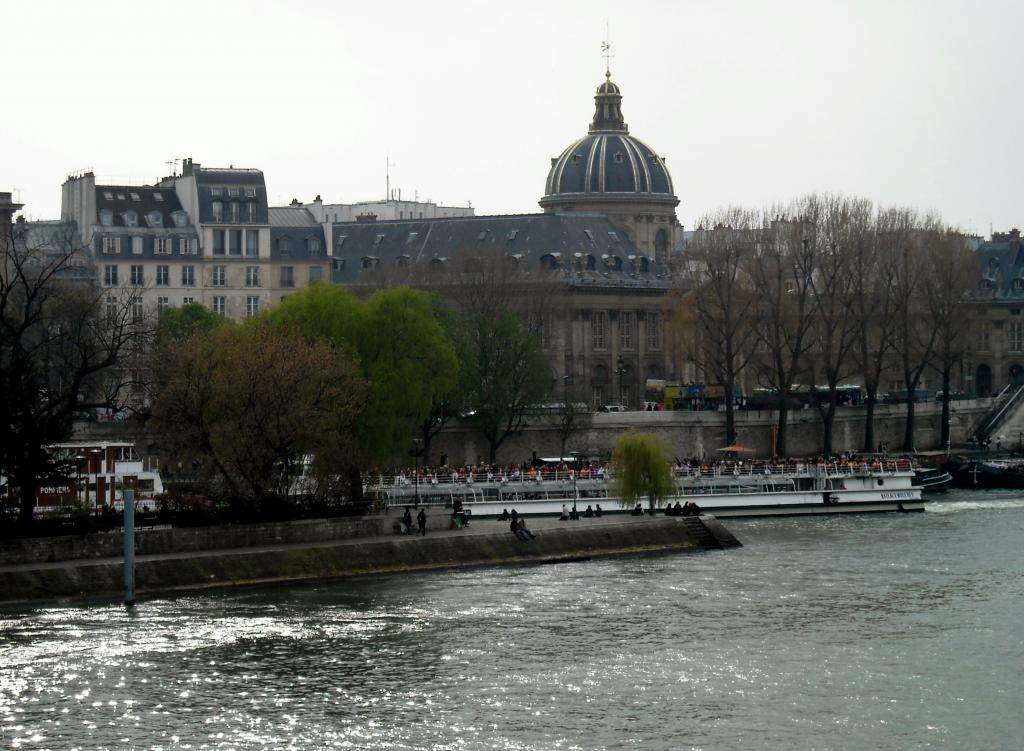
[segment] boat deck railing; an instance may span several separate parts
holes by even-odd
[[[367,478],[366,488],[380,490],[394,489],[453,490],[458,486],[465,492],[472,493],[474,489],[512,484],[606,481],[614,478],[613,470],[604,468],[579,470],[546,467],[534,469],[499,472],[483,470],[440,472],[426,472],[419,475],[374,475]],[[871,460],[806,462],[774,462],[754,461],[703,465],[699,467],[682,466],[673,468],[677,480],[726,480],[739,477],[755,478],[774,477],[796,478],[801,477],[820,478],[905,473],[914,471],[914,464],[907,458],[876,458]]]

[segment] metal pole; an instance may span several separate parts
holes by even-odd
[[[126,607],[131,608],[135,605],[135,537],[134,514],[135,507],[134,500],[134,490],[124,489],[123,493],[124,509],[123,515],[124,541],[124,603]]]

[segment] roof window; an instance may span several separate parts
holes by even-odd
[[[611,240],[616,243],[620,243],[620,240],[616,232],[612,231],[608,231],[608,235]]]
[[[163,195],[159,192],[154,192],[153,195],[154,200],[158,202],[162,202],[164,199]]]
[[[477,237],[477,241],[482,241],[487,239],[488,231],[485,229],[480,232]]]
[[[373,245],[376,247],[380,245],[383,241],[386,235],[382,234],[378,234],[375,238]]]
[[[519,232],[519,229],[513,229],[508,233],[507,240],[510,244],[515,241]]]
[[[113,200],[114,197],[112,192],[108,191],[104,191],[104,198],[107,200]]]
[[[624,159],[622,152],[616,152],[613,157],[614,163],[619,164],[623,163]]]
[[[413,243],[418,238],[419,234],[418,232],[410,232],[407,239],[407,243]]]
[[[335,246],[340,249],[345,243],[347,239],[347,235],[339,235],[335,241]]]
[[[123,201],[126,200],[126,195],[123,193],[118,193],[116,194],[117,200]]]
[[[140,195],[136,192],[132,192],[129,194],[132,201],[137,201],[135,202],[141,201],[141,199]]]
[[[594,244],[595,240],[592,231],[589,229],[584,229],[583,231],[592,244],[593,242]]]

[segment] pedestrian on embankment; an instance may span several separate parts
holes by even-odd
[[[417,516],[418,527],[418,531],[421,536],[425,536],[426,530],[426,526],[427,518],[425,513],[425,509],[420,509],[419,513]]]

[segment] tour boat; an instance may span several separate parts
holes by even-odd
[[[773,463],[749,462],[676,469],[676,491],[667,504],[694,502],[703,510],[720,517],[836,514],[845,512],[924,511],[921,487],[914,484],[916,469],[908,459],[876,460],[869,462],[805,462]],[[419,504],[454,506],[458,501],[475,516],[496,516],[515,508],[519,514],[559,514],[564,506],[581,512],[600,505],[603,513],[630,512],[616,498],[611,476],[544,468],[510,474],[440,472],[428,478],[373,478],[366,490],[371,497],[389,507]]]

